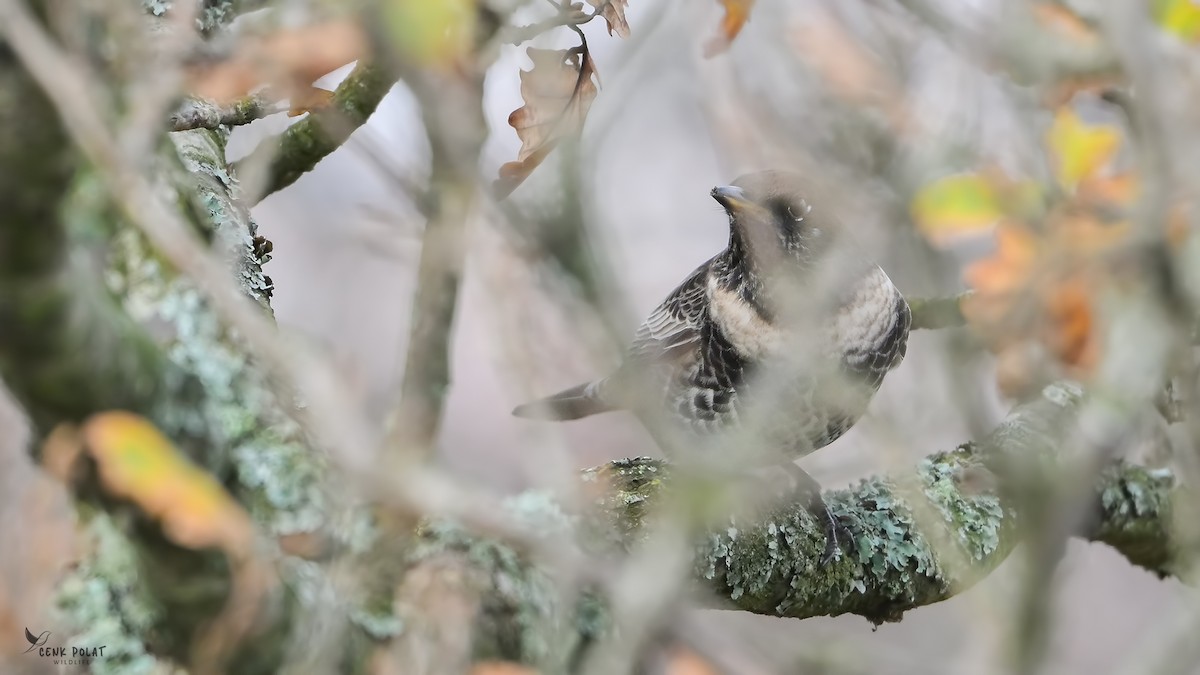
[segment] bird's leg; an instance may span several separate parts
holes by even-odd
[[[775,487],[777,496],[781,499],[791,502],[802,501],[806,509],[822,524],[826,537],[825,548],[819,563],[822,568],[839,557],[842,551],[842,542],[849,544],[852,540],[852,534],[833,513],[822,497],[820,485],[811,475],[792,462],[789,462],[755,470],[761,476]]]

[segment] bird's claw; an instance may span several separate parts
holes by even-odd
[[[841,558],[843,551],[842,545],[844,541],[848,545],[853,542],[853,534],[829,508],[822,500],[819,506],[819,513],[815,514],[822,522],[824,534],[826,538],[823,552],[818,564],[821,569]]]

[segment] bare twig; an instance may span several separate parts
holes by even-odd
[[[424,71],[406,77],[420,101],[433,159],[432,187],[422,209],[430,216],[424,235],[399,405],[391,421],[391,445],[408,458],[430,455],[440,423],[443,403],[449,381],[449,354],[452,344],[451,328],[465,257],[464,234],[478,190],[476,167],[486,128],[483,112],[482,72],[464,75],[451,82]]]

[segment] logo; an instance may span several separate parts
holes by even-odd
[[[35,636],[26,626],[25,631],[25,638],[31,645],[24,653],[28,654],[36,649],[38,657],[51,658],[55,665],[86,666],[91,664],[94,659],[103,657],[107,645],[87,647],[76,646],[68,647],[63,646],[53,647],[46,646],[51,634],[51,631],[44,631]]]
[[[26,626],[25,631],[26,640],[32,645],[23,653],[28,653],[34,649],[43,647],[47,641],[50,635],[50,631],[44,631],[39,635],[35,637]]]

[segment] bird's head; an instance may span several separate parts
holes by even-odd
[[[712,195],[728,213],[731,231],[730,244],[731,254],[746,257],[745,263],[761,271],[780,266],[812,266],[833,245],[838,229],[836,220],[814,208],[806,193],[806,182],[798,174],[782,171],[763,171],[741,176],[730,185],[712,188]]]
[[[767,286],[777,286],[776,282],[810,284],[815,277],[854,275],[860,265],[851,242],[835,217],[812,203],[811,184],[798,174],[785,171],[762,171],[741,176],[730,185],[715,187],[711,194],[728,212],[730,227],[730,243],[726,253],[727,281],[731,286],[756,287],[764,301],[781,291],[773,292]],[[830,277],[827,282],[840,283]]]

